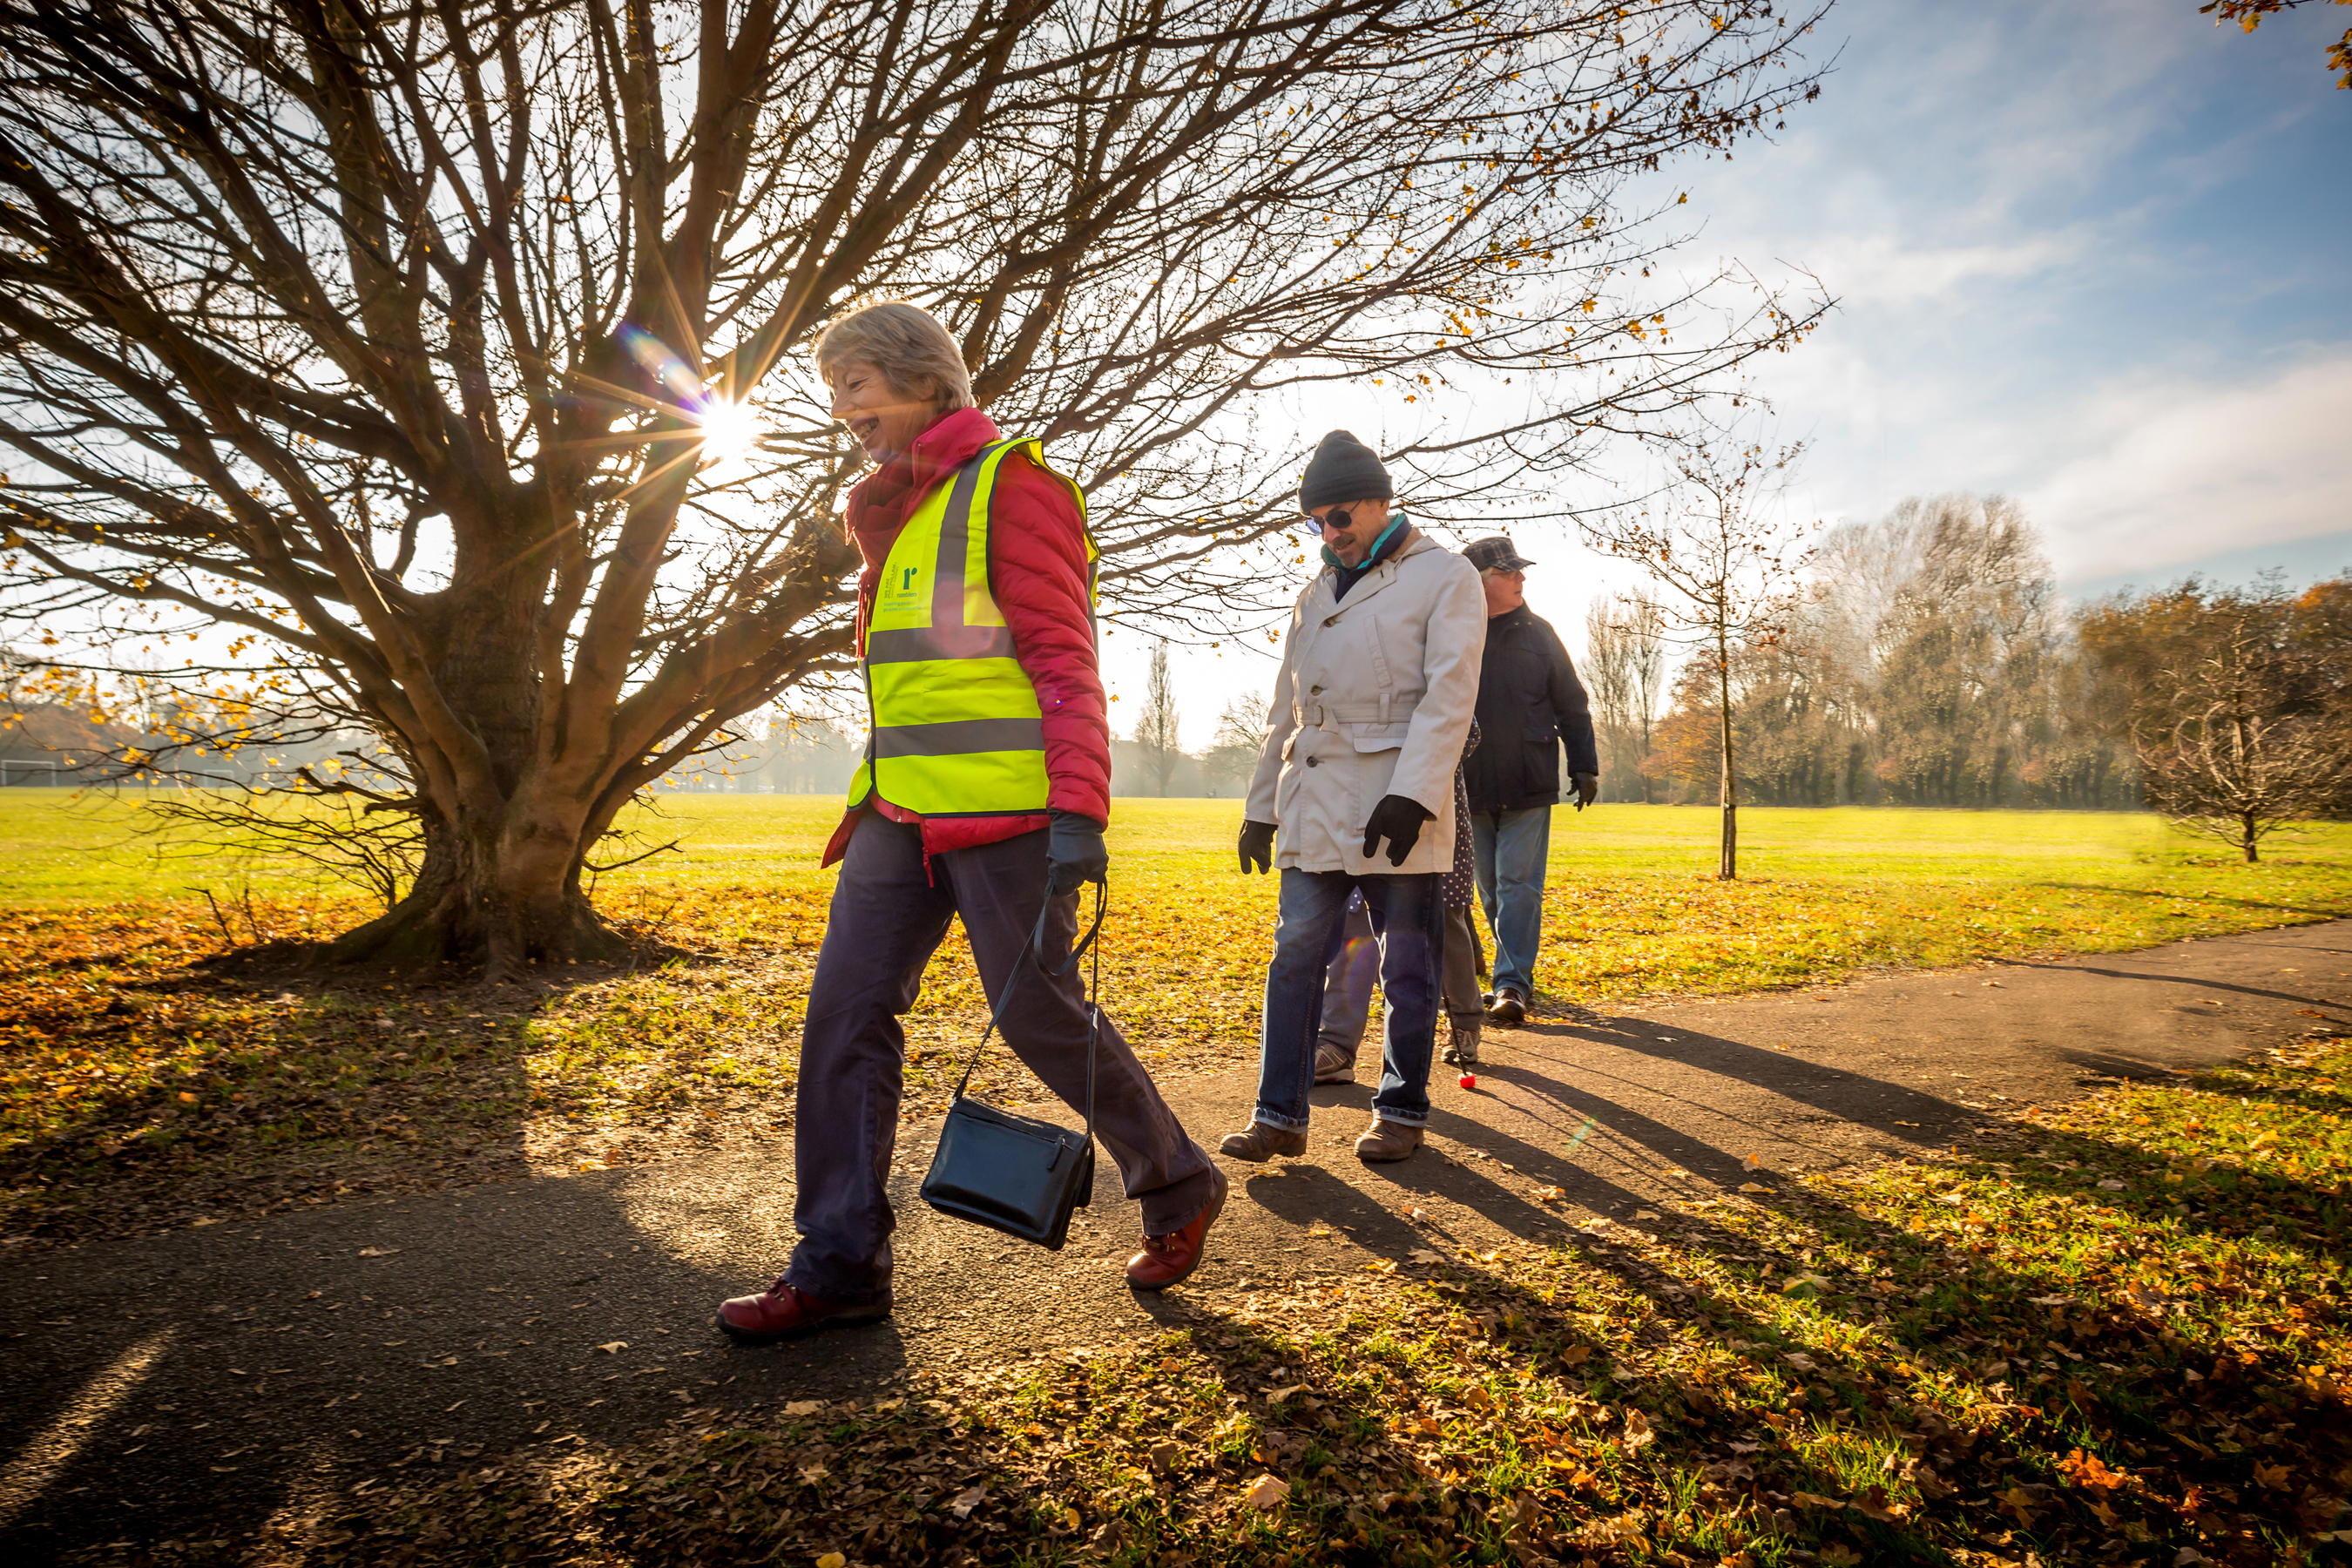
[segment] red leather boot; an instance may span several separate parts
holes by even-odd
[[[824,1329],[877,1322],[890,1314],[893,1305],[888,1298],[873,1304],[846,1305],[802,1292],[780,1278],[768,1290],[753,1295],[728,1300],[717,1310],[717,1327],[741,1343],[768,1343],[794,1338]]]
[[[1229,1183],[1221,1171],[1211,1168],[1216,1182],[1211,1199],[1200,1215],[1180,1229],[1162,1237],[1144,1236],[1141,1251],[1129,1260],[1125,1273],[1135,1289],[1154,1291],[1164,1289],[1187,1277],[1199,1264],[1204,1253],[1206,1234],[1219,1216],[1229,1193]]]

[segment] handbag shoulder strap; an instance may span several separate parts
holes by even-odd
[[[1093,970],[1087,996],[1088,1042],[1085,1113],[1087,1135],[1090,1141],[1093,1135],[1096,1059],[1098,1037],[1099,948],[1097,942],[1107,912],[1107,880],[1096,883],[1095,912],[1089,928],[1061,966],[1047,973],[1055,977],[1070,973],[1089,949],[1094,950]],[[1021,975],[1023,964],[1038,954],[1054,898],[1049,894],[1028,939],[1002,987],[988,1023],[958,1082],[950,1100],[961,1100],[991,1035],[994,1033]]]

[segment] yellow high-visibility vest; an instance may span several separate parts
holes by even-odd
[[[986,447],[931,490],[893,542],[877,593],[862,664],[872,721],[867,747],[850,785],[847,805],[854,811],[873,795],[925,816],[990,816],[1045,811],[1049,803],[1040,705],[1034,685],[1016,659],[1012,636],[989,586],[988,540],[996,473],[1007,455],[1024,447],[1038,467],[1069,487],[1084,525],[1085,499],[1076,484],[1045,466],[1038,440],[1007,439]],[[1085,536],[1090,591],[1097,550],[1089,531]]]

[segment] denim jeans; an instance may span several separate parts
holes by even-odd
[[[1475,874],[1479,898],[1496,945],[1492,973],[1496,992],[1514,988],[1524,997],[1532,996],[1540,935],[1542,894],[1545,881],[1551,806],[1473,814]]]
[[[1360,891],[1350,897],[1343,921],[1334,927],[1327,944],[1326,978],[1318,1042],[1344,1050],[1351,1062],[1355,1059],[1368,1022],[1370,999],[1377,979],[1381,956],[1378,935]]]
[[[1318,1044],[1343,1051],[1350,1067],[1356,1061],[1367,1026],[1371,994],[1377,980],[1380,959],[1378,934],[1360,899],[1352,900],[1329,945]],[[1467,907],[1445,909],[1442,996],[1444,1012],[1458,1025],[1478,1025],[1485,1012],[1476,979],[1478,960],[1475,936]]]
[[[1304,1130],[1308,1124],[1308,1104],[1333,931],[1343,923],[1351,893],[1360,887],[1368,911],[1381,931],[1379,977],[1386,1001],[1382,1079],[1372,1102],[1377,1118],[1419,1127],[1429,1118],[1428,1085],[1440,995],[1444,914],[1439,873],[1368,876],[1284,868],[1281,875],[1276,953],[1268,973],[1261,1044],[1261,1084],[1254,1117],[1257,1122],[1286,1130]]]

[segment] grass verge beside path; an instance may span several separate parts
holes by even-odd
[[[41,791],[0,791],[0,940],[12,962],[0,980],[0,1236],[59,1240],[332,1201],[341,1195],[659,1157],[718,1143],[772,1140],[789,1125],[798,1034],[832,882],[817,863],[837,806],[812,796],[667,796],[639,833],[681,837],[683,850],[606,880],[599,906],[633,931],[687,951],[657,965],[548,969],[539,985],[486,992],[459,966],[354,971],[198,967],[238,942],[330,935],[369,913],[356,899],[304,889],[283,866],[156,859],[127,825],[135,805]],[[2317,826],[2252,868],[2200,850],[2147,816],[2097,814],[1752,810],[1742,814],[1745,881],[1714,880],[1711,811],[1609,805],[1557,815],[1537,1016],[1647,996],[1821,984],[1878,969],[2099,952],[2352,914],[2352,826]],[[1103,962],[1107,1005],[1155,1071],[1224,1068],[1253,1059],[1277,879],[1237,875],[1229,845],[1239,805],[1213,801],[1120,801],[1112,835],[1114,913]],[[960,932],[934,963],[908,1026],[908,1115],[935,1113],[985,1010]],[[1003,1054],[993,1055],[982,1092],[1026,1099],[1042,1091]],[[216,903],[152,896],[201,883],[211,874]]]
[[[2261,1568],[2352,1556],[2352,1339],[2343,1264],[2352,1236],[2352,1047],[2315,1036],[2242,1068],[2104,1093],[2064,1112],[1999,1129],[1969,1151],[1826,1182],[1761,1176],[1749,1192],[1629,1226],[1593,1221],[1570,1248],[1471,1253],[1431,1237],[1323,1288],[1228,1298],[1179,1292],[1189,1321],[1144,1349],[1036,1363],[957,1383],[921,1381],[870,1402],[795,1404],[735,1419],[691,1410],[670,1437],[634,1447],[575,1450],[569,1436],[449,1479],[415,1479],[287,1520],[257,1563],[616,1564],[692,1561],[1254,1565],[1469,1563],[1726,1564],[2097,1562]]]

